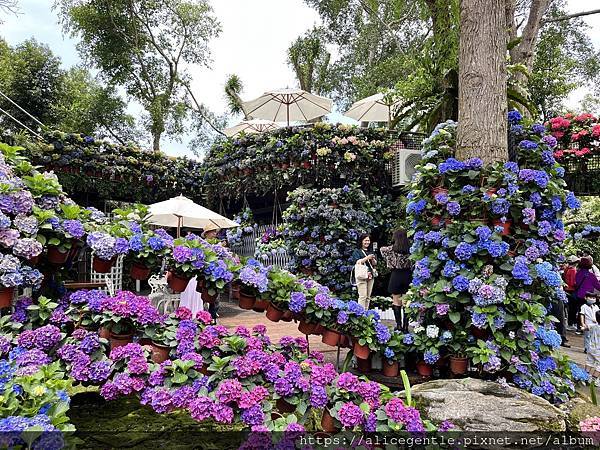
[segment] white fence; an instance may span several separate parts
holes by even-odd
[[[274,229],[275,225],[260,225],[255,227],[253,233],[242,238],[242,244],[238,246],[232,246],[232,250],[238,255],[248,257],[254,257],[256,249],[256,240],[262,236],[269,229]],[[273,255],[269,255],[267,259],[261,259],[261,262],[267,265],[272,265],[281,268],[287,268],[293,259],[284,248],[280,252]]]

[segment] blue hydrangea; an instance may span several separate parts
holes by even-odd
[[[552,227],[551,223],[546,220],[538,222],[538,234],[541,236],[548,236],[552,231]]]
[[[412,201],[407,204],[406,211],[409,214],[413,213],[418,215],[419,214],[424,210],[427,204],[427,202],[423,199],[421,199],[413,203]]]
[[[390,331],[388,327],[381,323],[376,323],[375,325],[375,329],[377,341],[381,344],[384,344],[388,342],[391,336],[391,335]]]
[[[475,248],[470,244],[465,242],[460,242],[457,246],[455,250],[455,255],[459,260],[464,261],[468,260],[472,257],[475,252]]]
[[[465,194],[467,194],[472,193],[476,191],[476,189],[474,186],[470,185],[465,185],[462,189],[462,193]]]
[[[411,334],[408,333],[403,336],[403,343],[407,345],[411,345],[414,341],[414,336]]]
[[[518,256],[515,260],[514,266],[511,272],[515,279],[523,281],[525,285],[532,285],[533,280],[529,272],[529,269],[527,263],[527,259],[523,256]]]
[[[543,358],[539,358],[536,364],[537,368],[541,374],[544,374],[549,371],[555,370],[557,367],[556,361],[551,357],[550,356]]]
[[[562,278],[549,262],[542,262],[535,265],[535,268],[538,276],[547,286],[554,287],[558,287],[562,285]]]
[[[460,267],[452,260],[448,260],[445,264],[443,269],[442,271],[442,275],[447,278],[451,278],[455,276],[460,270]]]
[[[448,212],[451,216],[456,216],[460,214],[461,208],[460,204],[456,201],[452,201],[447,203],[446,208]]]
[[[430,351],[429,350],[424,353],[424,361],[428,364],[432,365],[436,363],[439,359],[439,353]]]
[[[306,304],[306,297],[303,293],[299,292],[293,292],[290,297],[289,306],[290,311],[297,313],[299,313],[305,308]]]
[[[479,313],[473,312],[472,314],[471,321],[473,325],[477,328],[481,329],[485,327],[487,324],[487,315],[484,313]]]
[[[580,367],[576,364],[574,362],[570,362],[569,365],[571,372],[572,377],[575,381],[579,381],[586,382],[590,380],[590,376],[588,372]]]
[[[565,201],[568,208],[571,209],[578,209],[581,207],[581,203],[577,198],[573,192],[569,191],[566,195]]]
[[[544,125],[537,123],[536,123],[532,125],[531,130],[534,134],[542,135],[545,133],[546,129]]]
[[[556,162],[556,161],[553,155],[552,151],[548,150],[544,150],[541,155],[543,163],[548,166],[553,166]]]
[[[492,235],[492,231],[489,227],[484,225],[485,226],[480,226],[476,228],[475,232],[480,241],[484,241],[489,239]]]
[[[517,163],[510,161],[512,162],[507,162],[504,164],[504,168],[509,171],[515,173],[515,174],[519,172],[519,168]]]
[[[467,167],[465,163],[454,158],[448,158],[447,160],[439,164],[439,171],[442,175],[450,171],[459,171],[463,170]]]
[[[509,201],[504,198],[499,198],[492,202],[492,212],[497,215],[506,215],[509,211],[511,204]]]
[[[507,113],[507,116],[509,123],[514,124],[518,124],[522,119],[522,115],[515,108]]]
[[[453,287],[458,291],[462,292],[467,290],[469,286],[469,279],[461,275],[457,275],[454,279],[453,277],[452,283]]]
[[[386,359],[391,360],[395,357],[395,354],[393,350],[388,347],[387,346],[384,352],[384,355]]]
[[[559,178],[563,178],[565,174],[565,169],[562,167],[560,166],[555,168],[556,174]]]
[[[538,148],[538,144],[532,141],[528,140],[524,140],[519,143],[519,147],[525,150],[534,150]]]
[[[437,244],[442,241],[443,235],[438,231],[428,231],[424,236],[424,241],[428,244],[434,243]]]
[[[541,340],[542,343],[550,347],[555,348],[560,347],[562,340],[559,334],[555,330],[547,329],[543,327],[539,327],[536,331],[536,337]]]

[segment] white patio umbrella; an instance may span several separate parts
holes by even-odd
[[[251,120],[245,120],[233,126],[223,130],[224,134],[229,137],[233,137],[242,132],[249,134],[261,133],[274,130],[280,127],[277,123],[269,120],[257,119],[253,119]]]
[[[333,100],[310,93],[300,89],[282,89],[266,92],[261,96],[254,100],[241,103],[246,117],[271,120],[277,122],[287,122],[288,127],[290,121],[304,121],[306,122],[330,113],[332,108],[332,101]]]
[[[396,108],[400,105],[400,100],[392,101],[384,96],[382,93],[379,93],[360,100],[354,103],[344,115],[358,121],[367,122],[386,122],[390,123]]]
[[[182,195],[165,201],[153,204],[149,206],[149,213],[146,217],[149,223],[156,225],[177,228],[177,236],[180,237],[180,228],[185,227],[199,229],[231,228],[240,226],[239,224],[204,207],[195,203]]]

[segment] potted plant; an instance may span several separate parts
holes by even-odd
[[[151,353],[151,358],[153,362],[159,364],[168,359],[172,348],[176,347],[178,342],[176,336],[179,323],[178,312],[173,312],[162,321],[155,323],[150,323],[143,328],[143,337],[150,341]]]
[[[393,331],[383,353],[382,370],[382,375],[390,377],[394,377],[398,376],[399,370],[399,361],[403,361],[406,350],[406,345],[404,342],[404,334],[398,331]]]
[[[455,330],[453,334],[453,339],[449,344],[449,348],[451,352],[449,359],[449,363],[450,371],[455,375],[463,375],[467,372],[468,366],[467,348],[468,346],[468,336],[466,330]]]
[[[178,238],[173,243],[172,253],[167,254],[167,264],[168,270],[167,277],[167,281],[173,292],[178,293],[185,291],[190,280],[196,271],[200,271],[204,267],[205,261],[204,256],[204,252],[196,242],[183,238]],[[200,284],[200,280],[198,277],[198,284]]]
[[[268,290],[268,269],[256,260],[250,259],[240,271],[238,277],[240,283],[239,300],[239,304],[240,308],[249,310],[255,307],[256,299]]]
[[[291,293],[301,289],[295,276],[286,270],[278,269],[272,269],[268,275],[269,283],[268,296],[269,294],[270,303],[266,315],[268,319],[274,322],[278,322],[283,317],[284,311],[288,309],[289,301]]]
[[[136,280],[144,280],[148,279],[153,269],[160,267],[162,260],[171,249],[171,242],[164,239],[162,234],[158,234],[151,230],[144,232],[136,233],[129,238],[129,245],[132,264],[130,271],[131,277]]]
[[[439,326],[433,325],[428,325],[426,328],[418,324],[414,329],[414,347],[421,353],[422,357],[416,364],[417,372],[422,376],[427,377],[431,377],[433,373],[433,367],[440,357],[439,348],[442,345]]]
[[[87,243],[93,251],[93,262],[92,264],[93,270],[99,273],[108,273],[114,264],[118,255],[127,253],[129,249],[129,244],[127,240],[123,238],[116,238],[102,231],[96,231],[87,235]]]

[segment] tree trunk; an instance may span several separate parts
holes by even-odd
[[[508,160],[507,127],[506,58],[506,25],[504,0],[461,0],[459,60],[459,100],[457,156],[460,160],[479,156],[485,164]]]
[[[160,141],[161,133],[157,132],[156,132],[154,133],[153,134],[153,149],[155,152],[159,152],[160,150]]]
[[[522,64],[530,71],[532,70],[534,61],[535,51],[538,36],[543,17],[551,0],[532,0],[526,25],[521,36],[521,42],[511,50],[511,62],[514,64]],[[525,84],[527,81],[526,77],[522,72],[517,72],[514,76],[518,83]]]

